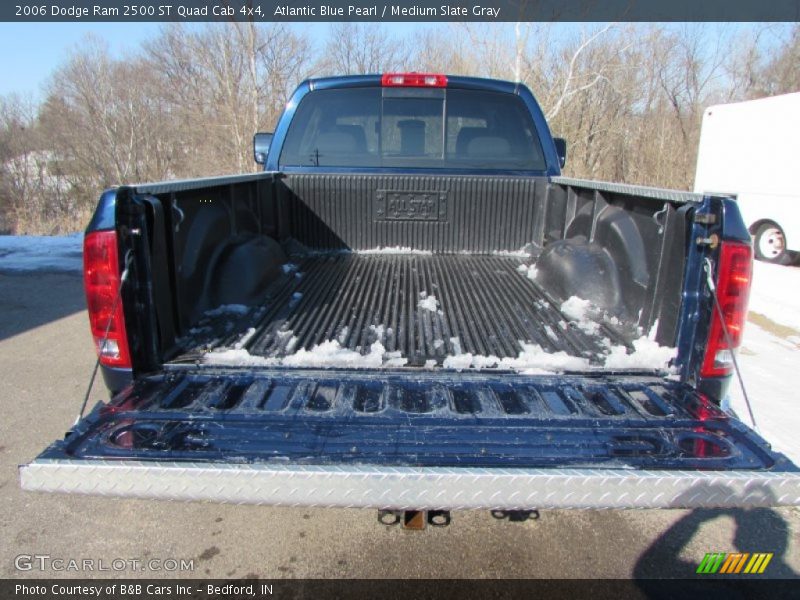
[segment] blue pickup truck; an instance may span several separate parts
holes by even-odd
[[[254,156],[262,173],[122,186],[104,192],[85,237],[85,284],[91,329],[112,400],[98,405],[20,472],[25,490],[263,504],[369,507],[392,510],[770,506],[800,504],[800,477],[795,466],[719,404],[726,394],[746,315],[752,263],[751,238],[731,198],[561,177],[567,143],[553,136],[532,93],[518,83],[435,74],[392,74],[307,80],[294,92],[273,134],[255,135]]]

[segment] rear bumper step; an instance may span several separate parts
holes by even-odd
[[[632,508],[757,507],[800,505],[800,473],[735,471],[717,472],[604,469],[525,469],[347,466],[236,464],[206,464],[186,462],[161,462],[93,460],[59,460],[39,459],[20,468],[21,485],[24,490],[187,501],[206,501],[262,505],[381,508],[386,509],[501,509],[505,510],[539,508],[565,509]]]

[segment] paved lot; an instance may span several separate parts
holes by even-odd
[[[0,552],[0,576],[81,576],[81,572],[15,571],[16,555],[45,554],[55,558],[103,560],[107,566],[113,559],[194,559],[194,571],[183,576],[260,577],[581,577],[680,576],[692,573],[705,552],[742,550],[777,553],[767,572],[774,575],[800,574],[800,509],[713,511],[543,511],[540,520],[518,523],[494,520],[487,512],[455,512],[451,527],[415,533],[377,525],[375,512],[364,510],[316,510],[128,500],[23,493],[17,483],[17,464],[31,460],[46,443],[61,435],[75,417],[94,359],[82,302],[81,280],[78,275],[37,273],[32,275],[0,275],[0,399],[4,416],[0,421]],[[155,576],[175,574],[125,571],[120,576]],[[93,399],[102,397],[102,388],[96,389]]]

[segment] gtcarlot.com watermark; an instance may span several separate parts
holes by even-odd
[[[110,559],[96,558],[85,558],[57,557],[45,554],[20,554],[14,558],[14,567],[18,571],[57,572],[84,572],[88,573],[133,571],[140,572],[194,572],[194,559],[172,558],[123,558],[119,557]]]

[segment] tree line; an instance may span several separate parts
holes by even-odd
[[[800,91],[800,25],[756,25],[726,33],[720,25],[598,24],[580,28],[548,24],[441,24],[404,37],[376,24],[334,23],[321,43],[302,28],[277,24],[229,23],[190,28],[173,23],[126,56],[114,57],[102,40],[88,37],[53,73],[39,102],[13,95],[0,98],[0,233],[51,234],[82,230],[102,189],[125,183],[254,171],[250,142],[255,131],[271,131],[294,87],[306,77],[411,70],[492,77],[522,81],[533,90],[556,135],[566,138],[570,147],[566,175],[685,189],[692,185],[702,114],[708,105]]]

